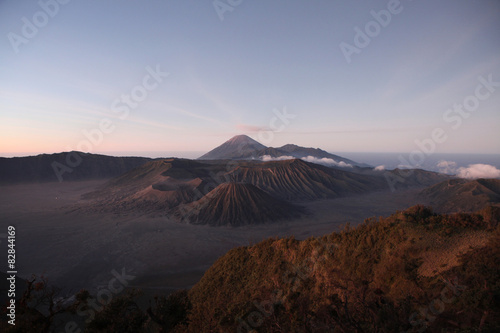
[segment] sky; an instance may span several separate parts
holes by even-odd
[[[133,152],[166,152],[164,156],[208,151],[235,135],[246,134],[268,146],[278,147],[288,143],[321,148],[330,152],[399,152],[500,154],[500,2],[496,0],[385,1],[283,0],[166,0],[136,1],[46,0],[34,1],[0,0],[0,157],[75,150],[123,155]]]

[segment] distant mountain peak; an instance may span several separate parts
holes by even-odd
[[[212,160],[215,159],[250,159],[255,157],[258,155],[256,153],[261,150],[266,149],[267,147],[246,135],[237,135],[222,144],[199,158],[200,159]]]
[[[279,148],[282,149],[286,150],[290,149],[294,149],[299,148],[299,146],[294,144],[287,144]]]
[[[293,144],[287,144],[279,148],[267,147],[246,135],[238,135],[233,137],[214,149],[200,157],[201,160],[257,160],[294,157],[294,158],[305,159],[312,162],[316,162],[341,167],[347,167],[358,166],[363,167],[367,166],[337,155],[332,154],[318,148],[310,148],[303,147]]]
[[[260,143],[250,137],[246,135],[237,135],[226,141],[226,143],[246,143],[259,144],[260,146]]]

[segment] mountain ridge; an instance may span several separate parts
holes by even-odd
[[[474,180],[460,179],[455,178],[450,180],[444,181],[429,187],[421,191],[419,195],[422,199],[426,200],[429,205],[435,207],[436,211],[443,212],[470,212],[478,210],[490,205],[495,205],[500,207],[500,180],[496,179],[478,179]]]
[[[258,164],[250,165],[242,164],[228,173],[238,182],[250,183],[264,190],[274,196],[281,199],[294,201],[322,199],[340,197],[358,193],[364,193],[375,190],[382,189],[385,184],[382,179],[353,173],[342,170],[330,168],[317,164],[307,162],[300,159],[295,159],[291,160],[262,162]]]
[[[228,159],[233,160],[262,159],[268,156],[271,158],[290,157],[295,158],[305,158],[310,157],[318,159],[330,159],[336,162],[337,166],[346,167],[356,166],[363,167],[369,166],[334,154],[329,153],[319,148],[313,148],[303,147],[293,144],[286,144],[281,147],[267,147],[246,135],[238,135],[233,137],[214,149],[199,157],[198,160],[219,160]]]
[[[73,151],[51,154],[41,154],[35,156],[0,158],[0,184],[7,184],[37,182],[75,181],[95,179],[104,179],[118,176],[154,159],[150,158],[142,157],[118,157]]]
[[[309,201],[321,199],[329,199],[367,193],[384,189],[385,183],[383,177],[358,174],[340,169],[331,168],[297,159],[265,162],[256,160],[238,161],[229,164],[225,161],[208,162],[178,159],[154,160],[111,180],[98,189],[83,196],[85,209],[122,213],[126,211],[135,210],[149,214],[169,216],[176,212],[177,207],[183,205],[191,210],[199,210],[197,204],[187,205],[197,201],[204,203],[209,201],[211,191],[225,183],[236,183],[247,184],[248,188],[241,187],[239,191],[232,192],[249,197],[248,202],[260,202],[263,207],[267,207],[267,202],[274,202],[277,207],[286,207],[291,211],[295,211],[293,202]],[[248,205],[243,199],[238,199],[239,209],[242,213],[239,217],[245,224],[250,221],[271,221],[278,220],[272,209],[264,209],[269,218],[246,210]],[[228,215],[209,214],[204,210],[196,222],[212,225],[214,221],[210,222],[203,216],[212,216],[215,220]],[[245,215],[261,217],[246,219]],[[233,206],[229,211],[238,211]],[[255,199],[266,196],[265,200]],[[288,216],[286,212],[280,215]]]

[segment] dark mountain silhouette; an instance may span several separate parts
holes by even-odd
[[[419,169],[401,169],[397,168],[397,169],[380,172],[371,170],[363,170],[363,174],[382,174],[386,180],[388,186],[391,190],[404,189],[415,187],[430,186],[446,180],[449,180],[451,177],[447,175],[435,172]]]
[[[267,147],[249,137],[245,135],[239,135],[232,138],[199,158],[203,160],[226,159],[249,159],[257,157],[256,153],[261,150],[265,149]]]
[[[13,183],[20,183],[66,181],[78,181],[94,179],[102,179],[115,177],[143,164],[152,160],[151,158],[137,157],[116,157],[78,152],[66,152],[54,154],[43,154],[35,156],[6,158],[0,158],[0,183],[4,184]],[[61,178],[57,177],[58,172]]]
[[[500,206],[500,180],[496,179],[479,179],[475,180],[457,179],[452,179],[437,184],[426,189],[420,193],[420,197],[430,205],[437,211],[442,212],[470,212],[478,210],[490,205],[495,205]]]
[[[237,183],[224,183],[214,189],[202,198],[176,210],[175,215],[180,219],[195,224],[206,224],[214,226],[220,226],[224,225],[239,226],[251,224],[258,224],[299,217],[302,213],[302,209],[296,206],[275,198],[251,184]]]

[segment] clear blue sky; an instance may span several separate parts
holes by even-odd
[[[246,134],[272,147],[289,143],[322,148],[331,152],[409,152],[418,148],[414,140],[430,140],[434,128],[441,128],[447,138],[436,144],[436,151],[450,153],[500,153],[500,87],[478,88],[483,100],[469,98],[480,84],[479,76],[500,83],[500,2],[496,0],[467,1],[463,0],[403,0],[398,7],[394,1],[335,1],[331,0],[297,1],[244,0],[222,13],[217,13],[211,0],[94,1],[72,0],[55,8],[52,0],[43,0],[52,16],[44,12],[38,1],[2,0],[0,7],[0,155],[56,152],[86,148],[91,152],[184,151],[208,151],[236,134]],[[358,44],[357,53],[351,53],[349,64],[340,44],[355,46],[355,27],[372,29],[369,45]],[[387,10],[389,5],[394,12],[385,27],[374,21],[371,11]],[[466,117],[447,110],[455,104],[463,104],[467,100],[475,109]],[[159,83],[147,77],[148,91],[142,87],[145,76],[157,67],[168,74]],[[119,99],[134,91],[140,100],[134,109]],[[285,110],[296,117],[283,124],[273,112]],[[93,133],[91,144],[82,131]],[[103,120],[106,134],[98,127]],[[30,30],[31,23],[38,31]]]

